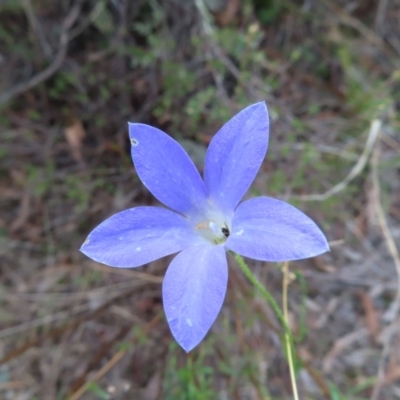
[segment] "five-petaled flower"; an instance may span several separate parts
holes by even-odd
[[[178,253],[169,266],[162,284],[163,304],[167,320],[173,335],[187,353],[202,340],[215,320],[222,306],[227,287],[228,274],[226,250],[230,250],[244,256],[259,260],[277,262],[306,258],[318,255],[329,249],[326,238],[314,222],[300,211],[287,203],[268,197],[257,197],[240,203],[255,177],[267,151],[269,132],[269,120],[267,108],[263,101],[250,106],[240,112],[225,124],[213,138],[206,153],[203,179],[184,149],[167,134],[156,128],[141,123],[129,123],[132,159],[139,177],[148,190],[168,208],[149,206],[136,207],[115,214],[95,228],[82,246],[81,251],[95,261],[119,268],[131,268],[141,266],[164,256]]]

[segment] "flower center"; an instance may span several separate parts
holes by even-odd
[[[230,232],[228,226],[224,223],[222,226],[214,221],[207,220],[196,225],[195,228],[199,233],[202,236],[214,244],[219,244],[224,243],[229,236]]]

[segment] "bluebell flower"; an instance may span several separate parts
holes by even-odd
[[[159,129],[140,123],[129,123],[132,159],[139,177],[145,186],[166,208],[151,206],[141,206],[125,210],[110,217],[94,229],[80,249],[83,253],[94,260],[113,267],[124,268],[138,267],[165,256],[178,253],[168,267],[162,286],[163,304],[167,320],[174,337],[187,353],[201,342],[215,320],[222,306],[227,288],[228,270],[226,255],[227,250],[258,260],[277,262],[301,259],[318,255],[329,250],[325,236],[313,221],[297,209],[285,202],[267,197],[259,197],[240,202],[252,183],[266,154],[269,135],[269,120],[267,107],[263,101],[245,108],[226,123],[213,138],[206,153],[203,179],[184,149],[175,140]]]

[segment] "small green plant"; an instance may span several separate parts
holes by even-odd
[[[170,350],[172,355],[169,357],[163,384],[164,399],[169,400],[207,400],[212,398],[215,394],[213,387],[214,368],[206,365],[204,361],[203,352],[200,352],[193,356],[187,358],[183,366],[178,366],[178,360],[174,352],[177,347],[175,343],[170,343]]]

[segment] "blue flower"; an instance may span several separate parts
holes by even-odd
[[[269,120],[267,108],[263,101],[250,106],[240,112],[225,124],[213,138],[207,150],[203,179],[184,149],[174,140],[159,129],[140,123],[129,123],[129,134],[132,146],[131,154],[138,176],[149,191],[168,208],[148,206],[132,208],[115,214],[95,228],[81,247],[81,251],[95,261],[119,268],[131,268],[140,266],[165,256],[178,253],[169,266],[162,285],[163,301],[166,317],[173,335],[187,353],[200,343],[215,320],[222,306],[227,288],[228,270],[225,251],[230,250],[243,256],[265,261],[279,262],[312,257],[329,250],[326,238],[314,222],[297,209],[285,202],[267,197],[258,197],[239,203],[252,183],[266,154],[269,134]]]

